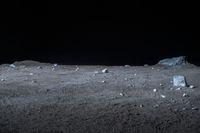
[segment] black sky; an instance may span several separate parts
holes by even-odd
[[[110,65],[131,64],[135,65],[152,64],[156,63],[159,59],[176,56],[185,55],[188,57],[189,61],[196,64],[200,64],[198,51],[199,37],[198,33],[199,25],[198,17],[199,15],[199,9],[197,3],[178,1],[134,1],[130,2],[122,1],[63,1],[32,1],[19,0],[12,2],[7,2],[3,5],[1,19],[3,22],[0,36],[1,50],[1,63],[10,63],[17,60],[22,60],[31,59],[40,61],[61,63],[68,64],[106,64]]]

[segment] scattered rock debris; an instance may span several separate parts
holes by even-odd
[[[185,77],[180,75],[176,75],[174,76],[173,77],[173,86],[186,87],[187,86]]]
[[[108,73],[109,72],[107,68],[106,68],[102,70],[102,73]]]

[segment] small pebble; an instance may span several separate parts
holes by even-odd
[[[176,101],[172,98],[171,97],[170,102],[175,103]]]
[[[124,96],[124,94],[122,93],[118,94],[121,96]]]
[[[5,79],[1,79],[2,82],[6,80]]]
[[[190,85],[189,88],[194,89],[192,88],[196,88],[192,85]]]
[[[187,109],[186,108],[182,108],[183,111]]]
[[[180,86],[179,88],[175,89],[177,90],[181,90]]]
[[[193,107],[192,110],[198,110],[198,108],[197,107]]]
[[[102,70],[102,73],[108,73],[109,72],[108,69],[106,69],[106,68]]]
[[[13,68],[17,67],[13,64],[8,65]]]
[[[105,83],[107,81],[103,80],[102,83]]]
[[[59,65],[57,64],[52,65],[55,67],[56,67]]]
[[[166,98],[166,96],[164,95],[160,95],[162,98]]]
[[[99,74],[99,72],[98,71],[94,71],[95,74]]]
[[[33,81],[30,83],[34,84],[32,83],[37,83],[37,81]]]
[[[175,112],[180,111],[178,109],[174,109]]]
[[[137,114],[137,116],[141,114],[139,113],[135,113],[136,116]]]
[[[185,93],[183,93],[183,97],[189,97],[189,95]]]
[[[130,65],[126,65],[123,67],[130,67]]]
[[[79,67],[77,65],[75,71],[77,72],[79,69]]]
[[[134,76],[138,75],[136,74],[135,72]]]
[[[40,66],[38,66],[37,69],[42,69],[42,67]]]
[[[157,92],[157,89],[153,89],[153,92]]]
[[[152,107],[157,108],[160,106],[157,104]]]
[[[162,86],[164,85],[160,83],[160,86]]]
[[[139,107],[142,108],[145,106],[141,104]]]
[[[32,76],[34,74],[32,73],[28,74]]]

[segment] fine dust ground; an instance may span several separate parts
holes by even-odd
[[[190,64],[168,68],[159,65],[151,66],[92,66],[58,65],[48,64],[30,61],[25,61],[21,62],[15,62],[16,67],[10,67],[9,64],[0,65],[0,133],[200,133],[200,68]],[[181,75],[185,76],[189,85],[194,85],[196,88],[183,87],[179,90],[171,84],[173,75]],[[109,73],[104,73],[100,72],[107,67]],[[184,92],[187,96],[183,97]],[[152,91],[156,88],[156,92]],[[162,95],[166,97],[164,99]]]

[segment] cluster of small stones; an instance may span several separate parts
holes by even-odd
[[[186,78],[184,76],[180,75],[174,75],[173,78],[172,82],[174,87],[176,87],[175,91],[176,90],[181,90],[183,86],[184,87],[187,87],[191,89],[193,89],[196,87],[192,85],[187,85]],[[105,69],[103,69],[102,68],[101,73],[107,74],[105,73],[109,73],[109,71],[106,67]],[[57,64],[53,64],[52,69],[53,72],[58,66]],[[100,73],[99,71],[94,71],[93,77],[94,76],[95,76]],[[183,93],[182,97],[188,97],[190,96],[186,93]],[[163,94],[160,94],[160,97],[164,99],[167,97]],[[9,67],[14,68],[16,68],[16,65],[12,64],[10,65],[9,66]],[[158,89],[156,88],[152,90],[154,91],[152,92],[157,93],[158,91]],[[122,97],[126,95],[124,93],[120,93],[118,94]],[[79,67],[77,65],[75,70],[76,72],[79,71]],[[157,108],[159,107],[159,104],[157,104],[152,107]],[[192,107],[192,110],[198,110],[198,108],[196,107]],[[3,79],[0,79],[1,82],[6,81],[6,80],[2,78]],[[164,86],[161,82],[159,85],[160,87]],[[42,69],[42,67],[40,66],[38,66],[37,69]],[[145,106],[141,104],[139,107],[142,108]],[[130,67],[130,65],[126,65],[123,67]],[[37,83],[37,81],[33,81],[30,83]],[[33,73],[29,73],[30,76],[34,75]],[[100,82],[105,83],[107,82],[104,80]],[[170,90],[174,90],[171,86]],[[134,76],[138,75],[135,72]],[[125,78],[125,82],[126,81],[129,79]],[[184,110],[186,110],[186,108],[181,109]],[[152,69],[154,69],[153,66]],[[147,66],[149,65],[144,65]],[[167,61],[169,61],[168,59]]]

